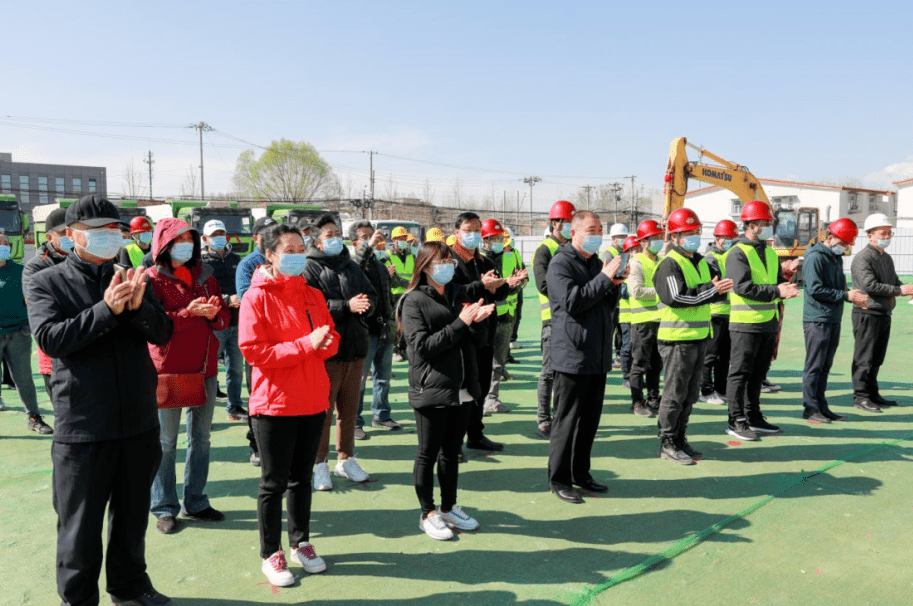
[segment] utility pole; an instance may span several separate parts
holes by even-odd
[[[149,165],[149,199],[153,199],[152,186],[152,180],[153,168],[152,166],[154,162],[152,151],[151,153],[151,149],[148,153],[148,157],[143,160]]]
[[[623,177],[631,180],[631,187],[632,191],[631,196],[631,211],[630,222],[634,225],[636,230],[637,219],[636,212],[636,203],[635,180],[636,176],[635,175]]]
[[[530,186],[530,213],[529,217],[530,221],[529,234],[532,235],[533,233],[533,188],[536,183],[541,182],[541,178],[537,176],[530,176],[521,180]]]
[[[213,131],[214,129],[203,121],[198,123],[189,125],[185,128],[191,128],[199,130],[200,144],[200,173],[201,195],[201,200],[205,200],[204,173],[203,150],[203,132]]]
[[[586,186],[581,186],[580,189],[585,189],[587,193],[587,202],[586,209],[590,211],[590,191],[595,187],[591,185],[584,185]]]
[[[614,208],[614,223],[618,223],[618,203],[620,200],[619,190],[621,189],[621,184],[616,182],[611,184],[613,198]]]
[[[369,150],[369,165],[370,187],[370,192],[371,198],[373,201],[375,190],[375,173],[373,169],[373,156],[375,152]]]

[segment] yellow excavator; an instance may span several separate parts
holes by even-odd
[[[724,188],[734,193],[744,203],[755,199],[771,204],[759,180],[743,166],[723,159],[703,148],[689,143],[685,137],[672,140],[665,178],[663,222],[673,211],[684,206],[689,179],[694,179]],[[773,205],[774,227],[773,248],[782,260],[793,259],[804,255],[806,248],[824,238],[818,208]],[[693,163],[687,159],[686,147],[690,147],[699,153],[699,160]],[[716,165],[702,163],[705,157],[715,161]]]

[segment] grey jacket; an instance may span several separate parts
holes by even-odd
[[[851,272],[853,287],[868,295],[867,309],[853,307],[853,313],[886,316],[890,316],[896,304],[896,296],[900,294],[902,284],[897,275],[891,256],[885,252],[881,252],[870,244],[855,255],[851,265]]]

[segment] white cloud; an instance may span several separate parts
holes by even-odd
[[[913,156],[909,156],[902,161],[888,165],[880,170],[866,174],[865,179],[866,183],[879,188],[893,189],[893,182],[907,179],[913,177]]]

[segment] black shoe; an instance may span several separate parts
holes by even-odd
[[[215,398],[219,401],[227,401],[228,397],[226,393],[221,390],[221,388],[217,388],[217,398]]]
[[[225,518],[223,513],[211,507],[208,507],[198,512],[191,514],[186,512],[182,512],[182,516],[185,518],[197,521],[210,522],[222,522]]]
[[[550,439],[551,426],[551,422],[547,421],[538,424],[536,432],[537,435],[547,440]]]
[[[568,489],[564,489],[554,490],[551,491],[560,499],[566,502],[575,504],[579,504],[584,502],[581,496],[577,491],[572,488]]]
[[[516,364],[520,363],[511,355],[508,355],[506,362],[512,364]]]
[[[261,462],[259,453],[255,452],[252,451],[250,457],[250,463],[252,466],[259,467],[261,466]]]
[[[466,446],[468,448],[476,450],[497,451],[504,451],[504,444],[494,442],[485,436],[483,435],[478,441],[467,441]]]
[[[749,421],[748,425],[751,430],[757,433],[772,434],[780,433],[782,432],[781,428],[772,424],[768,423],[764,417],[760,417],[759,419]]]
[[[247,422],[249,416],[247,411],[243,408],[237,407],[238,408],[233,408],[227,411],[227,421],[234,421]]]
[[[401,425],[391,419],[382,421],[375,419],[372,422],[372,427],[393,431],[401,429]]]
[[[649,418],[653,416],[653,412],[648,407],[645,400],[642,400],[639,402],[632,403],[631,408],[631,412],[636,415],[640,417]]]
[[[676,445],[674,441],[670,439],[665,439],[662,443],[659,455],[662,458],[684,465],[694,465],[694,460]]]
[[[354,440],[367,440],[368,436],[362,427],[356,426],[354,433]]]
[[[458,455],[457,460],[458,458],[458,463],[463,464],[467,462],[463,449],[461,448]]]
[[[607,486],[597,482],[594,480],[590,479],[576,485],[585,490],[596,493],[603,493],[608,492],[609,488]]]
[[[726,433],[737,438],[748,441],[756,441],[759,439],[757,434],[749,427],[747,423],[743,421],[739,421],[734,425],[729,425],[726,431]]]
[[[827,423],[831,423],[831,418],[818,411],[813,411],[806,408],[803,412],[802,417],[811,423],[820,424]]]
[[[154,589],[151,589],[138,597],[130,600],[122,601],[112,598],[112,603],[121,606],[175,606],[175,602],[170,598],[160,593]]]
[[[863,399],[854,402],[853,406],[860,409],[864,410],[868,412],[878,413],[882,413],[883,411],[880,407],[868,399]]]
[[[167,516],[158,519],[156,523],[156,530],[163,534],[173,534],[176,530],[176,518],[171,516]]]
[[[781,385],[774,384],[766,379],[762,381],[762,390],[761,388],[762,393],[772,393],[781,391],[782,389]]]
[[[48,435],[53,433],[53,429],[45,423],[40,415],[36,415],[32,417],[29,417],[28,424],[28,429],[42,435]]]
[[[652,411],[653,415],[658,415],[659,410],[661,401],[662,400],[658,398],[654,399],[648,398],[646,402],[647,408]]]
[[[891,406],[898,406],[898,401],[888,400],[884,398],[878,394],[871,397],[870,396],[870,400],[880,407]]]
[[[821,413],[828,418],[833,421],[847,421],[849,417],[834,412],[828,408],[822,408]]]
[[[680,438],[678,442],[678,446],[683,452],[694,460],[703,459],[704,457],[703,453],[693,448],[688,442],[686,438]]]

